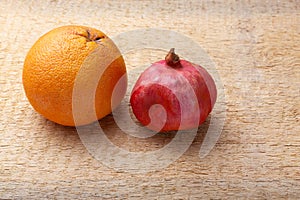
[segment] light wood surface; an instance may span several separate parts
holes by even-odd
[[[107,1],[65,1],[61,0],[43,1],[16,1],[2,0],[0,8],[0,26],[1,30],[0,45],[0,111],[0,199],[65,199],[198,199],[296,199],[300,197],[300,45],[300,4],[299,0],[269,1]],[[82,143],[75,128],[64,127],[46,120],[34,111],[26,99],[22,86],[22,67],[25,55],[33,43],[44,33],[56,27],[67,24],[77,24],[95,27],[112,37],[128,31],[140,28],[154,28],[174,31],[192,39],[201,46],[215,63],[225,89],[226,99],[226,120],[222,133],[216,145],[207,157],[199,158],[199,151],[209,124],[209,120],[199,128],[197,136],[186,152],[177,160],[164,169],[153,172],[135,174],[110,168],[92,157]],[[116,146],[131,151],[151,151],[161,148],[173,139],[174,134],[166,135],[161,134],[147,139],[134,138],[119,130],[110,115],[99,123],[108,131],[107,136]],[[136,78],[140,72],[136,70],[137,66],[146,65],[162,58],[166,50],[143,49],[129,52],[124,55],[128,69]],[[155,159],[148,164],[155,164]]]

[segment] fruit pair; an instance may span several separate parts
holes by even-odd
[[[83,26],[64,26],[55,29],[47,33],[38,40],[29,51],[24,62],[23,77],[23,83],[26,95],[35,110],[48,119],[57,123],[68,126],[76,126],[88,124],[95,120],[94,115],[83,110],[80,118],[74,122],[72,97],[75,80],[83,64],[87,66],[87,71],[93,72],[103,68],[103,73],[97,85],[95,93],[95,109],[97,119],[100,119],[110,113],[115,105],[119,104],[124,97],[125,91],[121,91],[121,95],[114,99],[114,106],[111,102],[113,91],[118,82],[126,73],[126,68],[122,55],[111,39],[103,33],[95,29]],[[133,112],[138,120],[144,125],[151,129],[158,131],[165,131],[195,128],[205,120],[212,109],[216,100],[216,87],[212,78],[204,68],[181,59],[174,52],[172,48],[165,60],[159,61],[150,66],[146,71],[142,73],[134,87],[130,100]],[[81,77],[80,80],[87,80],[78,84],[87,84],[92,74],[86,73],[80,73]],[[87,59],[96,51],[103,56],[99,59]],[[105,60],[106,66],[100,63]]]

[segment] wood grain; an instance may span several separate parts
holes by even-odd
[[[16,1],[2,0],[0,10],[0,25],[2,32],[0,39],[0,93],[1,97],[0,108],[0,198],[9,199],[84,199],[274,199],[296,199],[300,197],[300,66],[300,4],[299,0],[271,1],[141,1],[64,1],[60,0],[44,1]],[[225,88],[227,116],[223,131],[216,145],[209,155],[202,159],[197,156],[209,124],[209,120],[199,128],[196,138],[187,151],[177,160],[163,170],[139,174],[117,171],[106,166],[92,157],[81,142],[75,128],[63,127],[46,120],[34,111],[26,99],[22,86],[22,67],[25,55],[33,43],[43,34],[53,28],[67,24],[78,24],[90,26],[100,29],[112,37],[130,30],[141,28],[157,28],[175,31],[192,39],[204,49],[215,63]],[[99,122],[110,132],[106,135],[116,146],[132,151],[150,151],[161,148],[173,139],[174,134],[166,135],[160,134],[150,139],[140,139],[127,135],[120,131],[110,115]],[[124,54],[128,69],[137,77],[139,73],[137,68],[160,59],[165,52],[160,50],[140,50]]]

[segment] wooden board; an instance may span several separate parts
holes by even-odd
[[[110,1],[64,1],[60,0],[44,1],[14,1],[2,0],[0,10],[0,26],[1,30],[0,45],[0,110],[0,199],[63,199],[84,199],[203,199],[296,199],[300,197],[300,65],[300,4],[299,0],[283,1]],[[210,123],[211,116],[200,128],[193,142],[182,156],[163,169],[144,173],[135,173],[134,169],[130,171],[120,171],[108,166],[91,156],[81,141],[75,128],[64,127],[46,120],[34,111],[26,99],[22,86],[22,68],[25,55],[34,42],[44,33],[56,27],[67,24],[77,24],[91,26],[101,30],[113,38],[137,29],[153,28],[175,32],[192,40],[204,49],[214,63],[223,85],[226,98],[221,104],[226,105],[226,119],[220,138],[210,153],[204,158],[199,158],[199,151]],[[159,134],[149,139],[140,139],[129,135],[119,129],[110,115],[99,122],[115,146],[133,152],[147,152],[160,149],[172,141],[176,134],[165,135]],[[130,85],[139,74],[141,67],[162,58],[168,49],[137,49],[123,54],[131,76]],[[167,36],[153,34],[158,40]],[[145,161],[154,166],[158,160]],[[185,44],[185,40],[181,38],[176,44]]]

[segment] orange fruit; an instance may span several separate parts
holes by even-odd
[[[57,28],[50,31],[38,39],[29,51],[25,59],[22,76],[25,93],[30,103],[36,111],[48,119],[62,125],[73,126],[86,125],[102,118],[112,112],[113,108],[119,104],[124,96],[127,87],[126,68],[123,58],[118,48],[109,37],[102,32],[93,28],[82,26],[69,25]],[[74,101],[78,100],[84,103],[86,96],[93,97],[93,105],[84,105],[80,108],[76,108],[77,116],[75,121],[74,114]],[[112,101],[113,92],[119,80],[123,79],[122,86],[118,89],[116,98]],[[74,88],[75,84],[77,85],[76,95],[74,98]],[[94,94],[89,93],[94,92]]]

